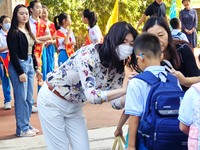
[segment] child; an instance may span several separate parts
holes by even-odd
[[[139,124],[143,117],[145,109],[147,97],[151,88],[151,86],[147,83],[137,78],[132,78],[134,79],[130,80],[128,85],[125,104],[125,114],[130,116],[129,117],[129,133],[128,150],[131,149],[136,149],[136,137]],[[164,68],[166,67],[160,66],[160,61],[162,60],[161,49],[159,42],[159,39],[155,36],[151,34],[147,33],[144,33],[139,36],[136,39],[134,43],[134,51],[136,56],[137,64],[143,72],[149,71],[162,81],[165,82],[167,73]],[[139,149],[147,149],[139,140]]]
[[[69,28],[71,25],[71,19],[70,15],[69,15],[65,13],[61,13],[61,14],[57,16],[54,18],[54,22],[57,32],[56,38],[58,53],[59,51],[58,60],[58,66],[62,65],[74,52],[74,47],[76,44],[76,40],[73,32],[71,28]]]
[[[11,105],[10,100],[11,102],[10,86],[10,82],[8,72],[8,66],[9,60],[7,44],[6,39],[7,34],[9,29],[10,29],[11,21],[9,17],[4,15],[0,17],[0,68],[0,77],[2,81],[2,85],[4,97],[4,109],[6,110],[11,109]]]
[[[196,150],[200,149],[200,136],[199,132],[200,126],[200,88],[200,82],[194,84],[187,90],[181,103],[181,105],[179,111],[179,115],[178,119],[180,120],[180,130],[186,134],[189,134],[188,143],[188,149],[191,150]]]
[[[171,32],[172,36],[174,39],[183,40],[187,42],[188,42],[187,36],[182,32],[181,31],[181,23],[179,19],[177,18],[173,18],[170,20],[170,24],[172,28],[172,31]]]
[[[47,63],[47,68],[46,72],[47,74],[52,71],[54,70],[54,64],[55,66],[54,60],[55,48],[54,44],[56,43],[56,40],[54,40],[56,35],[56,31],[54,23],[49,20],[48,17],[48,8],[44,5],[42,5],[42,13],[41,18],[46,24],[49,28],[51,36],[51,40],[47,41],[45,44],[46,49]]]

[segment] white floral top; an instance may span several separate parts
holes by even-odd
[[[65,98],[65,99],[74,103],[80,102],[84,102],[87,100],[95,104],[100,104],[107,100],[107,91],[111,89],[115,89],[121,87],[123,82],[124,77],[124,73],[122,74],[117,73],[115,68],[108,73],[108,69],[103,66],[100,62],[99,54],[93,45],[89,45],[80,49],[69,59],[58,68],[52,72],[47,75],[47,82],[51,84],[51,86]]]

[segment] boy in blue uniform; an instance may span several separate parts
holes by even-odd
[[[151,88],[151,85],[137,78],[132,78],[134,79],[130,80],[128,85],[125,104],[125,114],[129,115],[129,133],[128,150],[131,150],[136,149],[136,140],[138,127],[143,117],[146,105],[148,95]],[[167,73],[164,68],[166,67],[160,66],[160,62],[162,59],[161,46],[160,48],[159,40],[157,37],[151,34],[147,33],[144,33],[139,36],[136,39],[134,43],[134,50],[136,57],[137,61],[137,65],[139,66],[141,70],[145,71],[149,71],[152,73],[162,81],[165,82]],[[139,148],[139,150],[146,150],[147,148],[139,141],[137,141]]]

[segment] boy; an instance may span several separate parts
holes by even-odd
[[[172,36],[174,39],[183,40],[187,42],[188,42],[187,36],[182,32],[181,31],[181,23],[179,19],[177,18],[173,18],[170,20],[170,24],[172,28],[172,31],[171,32]]]
[[[136,138],[137,134],[138,126],[143,117],[145,109],[147,97],[151,88],[151,86],[147,83],[137,78],[132,78],[134,79],[130,80],[128,85],[125,104],[125,114],[129,115],[129,133],[128,150],[131,150],[136,149]],[[162,59],[161,47],[160,46],[159,39],[155,36],[151,34],[147,33],[144,33],[139,36],[136,39],[134,43],[134,50],[139,68],[145,72],[145,71],[149,71],[155,75],[157,78],[159,73],[159,75],[160,80],[165,82],[167,80],[166,79],[164,75],[167,75],[167,71],[166,73],[165,68],[166,67],[160,66],[160,62]],[[147,149],[139,140],[139,145],[138,145],[140,150],[142,149],[146,150]]]

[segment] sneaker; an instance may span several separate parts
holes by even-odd
[[[36,134],[40,132],[38,129],[34,128],[30,129],[32,132],[36,133]]]
[[[11,103],[10,102],[6,102],[4,105],[4,109],[7,110],[11,109]]]
[[[25,132],[20,131],[22,132],[20,134],[19,137],[32,137],[36,135],[36,133],[30,130],[29,130]]]
[[[37,107],[33,105],[32,108],[32,113],[37,113],[38,111]]]

